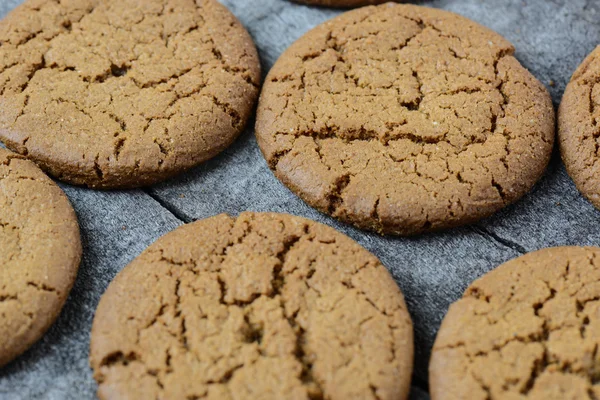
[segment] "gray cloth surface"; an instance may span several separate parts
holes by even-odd
[[[0,399],[94,399],[96,388],[88,364],[89,333],[94,312],[100,297],[114,276],[147,246],[160,236],[183,223],[225,212],[235,215],[245,210],[285,212],[310,218],[330,225],[347,234],[378,256],[391,272],[406,296],[415,326],[415,385],[412,400],[427,400],[427,364],[436,332],[449,304],[457,299],[470,282],[496,266],[523,253],[545,247],[570,244],[594,245],[600,242],[600,213],[582,198],[575,188],[556,154],[546,175],[529,195],[515,205],[478,224],[441,233],[411,238],[382,237],[341,224],[309,207],[277,181],[267,167],[256,144],[251,121],[249,127],[236,143],[218,157],[177,178],[148,189],[116,192],[98,192],[61,184],[74,205],[81,224],[85,253],[77,281],[63,312],[54,326],[33,348],[0,371]],[[557,106],[571,74],[584,57],[600,42],[600,2],[580,0],[436,0],[417,3],[458,12],[495,30],[514,43],[517,49],[517,57],[539,79],[547,85]],[[337,10],[301,6],[282,0],[223,0],[248,28],[259,48],[264,71],[268,71],[283,50],[310,28],[338,14]],[[0,0],[0,15],[4,15],[22,0]]]

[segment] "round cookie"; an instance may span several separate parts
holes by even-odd
[[[64,181],[96,188],[139,187],[157,182],[209,159],[227,147],[243,129],[252,111],[258,92],[260,68],[257,52],[249,35],[236,18],[215,0],[75,0],[58,2],[54,0],[28,0],[0,22],[0,138],[10,148],[37,162],[44,170]]]
[[[600,120],[600,45],[585,59],[575,72],[566,88],[558,113],[559,124],[559,140],[561,155],[567,170],[579,190],[595,207],[600,209],[600,167],[598,149],[600,142],[600,128],[597,124]]]
[[[347,8],[365,6],[369,5],[382,4],[391,0],[293,0],[299,3],[304,3],[304,4],[321,6]]]
[[[401,293],[391,276],[377,258],[349,238],[331,228],[306,219],[283,214],[243,213],[237,218],[221,215],[183,226],[164,236],[146,250],[119,274],[102,297],[93,323],[90,356],[95,378],[99,384],[98,396],[102,399],[141,399],[154,398],[177,399],[362,399],[399,400],[408,398],[412,369],[413,351],[412,324]]]
[[[451,305],[436,338],[430,364],[430,390],[432,400],[448,399],[491,400],[519,399],[524,400],[592,400],[600,398],[599,370],[600,320],[600,248],[559,247],[540,250],[507,262],[473,283],[466,291],[462,299]]]
[[[463,17],[444,11],[417,6],[390,3],[350,11],[319,26],[302,37],[283,54],[268,75],[260,98],[256,128],[257,139],[268,164],[278,178],[311,206],[358,227],[383,233],[408,235],[470,223],[489,215],[522,197],[542,174],[550,158],[554,140],[554,113],[548,91],[514,58],[512,45],[495,33]]]
[[[0,367],[8,363],[26,350],[44,334],[60,313],[76,277],[82,253],[77,218],[67,198],[58,186],[44,174],[35,164],[21,156],[0,148],[0,339]]]

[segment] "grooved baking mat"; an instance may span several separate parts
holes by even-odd
[[[287,212],[328,224],[345,233],[374,253],[388,267],[404,293],[415,324],[416,349],[413,399],[427,399],[427,367],[430,350],[437,329],[450,303],[456,300],[471,281],[500,264],[525,252],[556,245],[600,245],[600,213],[579,195],[556,154],[546,175],[524,199],[489,219],[469,227],[409,239],[385,237],[359,231],[323,215],[307,206],[280,183],[269,170],[256,144],[252,124],[235,144],[218,157],[182,176],[144,190],[101,192],[61,185],[73,203],[81,224],[84,247],[84,258],[77,281],[63,312],[54,326],[32,349],[0,371],[0,399],[81,399],[94,398],[96,388],[88,364],[89,333],[94,311],[101,295],[115,275],[154,240],[183,223],[225,212],[235,215],[244,210]],[[493,2],[481,0],[437,0],[418,3],[457,12],[497,31],[516,46],[516,56],[534,75],[548,87],[557,106],[570,75],[587,54],[600,42],[600,26],[596,22],[600,12],[600,3],[581,0],[502,0]],[[283,50],[310,28],[338,14],[337,10],[300,6],[284,0],[223,0],[250,31],[260,52],[264,73],[268,71]],[[0,0],[0,15],[4,15],[19,4],[20,0]]]

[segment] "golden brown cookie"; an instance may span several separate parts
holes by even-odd
[[[600,96],[600,45],[587,57],[575,72],[566,88],[559,110],[559,142],[562,157],[567,170],[579,190],[595,207],[600,208],[600,166],[598,149],[600,145]]]
[[[444,11],[416,6],[389,3],[350,11],[319,26],[305,35],[283,54],[267,77],[260,100],[256,128],[258,142],[269,165],[279,179],[308,203],[321,211],[362,228],[385,233],[407,235],[466,224],[487,216],[522,197],[542,174],[549,160],[554,140],[554,113],[548,91],[514,58],[512,45],[495,33],[463,17]]]
[[[251,38],[236,18],[215,0],[29,0],[8,15],[0,24],[0,138],[10,148],[34,160],[44,169],[63,181],[98,188],[137,187],[157,182],[211,158],[228,146],[242,130],[252,110],[258,91],[260,68],[257,53]]]
[[[59,315],[76,277],[82,253],[77,218],[67,198],[58,186],[44,174],[35,164],[21,156],[0,148],[0,368],[25,351],[45,333]]]
[[[430,366],[430,387],[432,400],[594,400],[600,398],[600,386],[598,382],[600,359],[598,348],[600,344],[600,248],[558,247],[540,250],[507,262],[473,283],[466,291],[462,299],[451,306],[443,322],[434,345]]]
[[[311,5],[346,8],[357,7],[384,3],[390,0],[293,0],[297,2]]]
[[[359,399],[400,400],[408,398],[413,356],[412,324],[400,290],[379,260],[351,239],[327,226],[305,219],[284,214],[243,213],[237,218],[221,215],[180,227],[154,243],[118,275],[101,299],[92,327],[91,360],[101,399],[307,399]]]

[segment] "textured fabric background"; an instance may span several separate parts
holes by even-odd
[[[436,331],[450,303],[457,299],[471,281],[500,264],[523,253],[545,247],[570,244],[593,245],[600,243],[600,214],[579,195],[556,154],[546,175],[530,194],[517,204],[474,226],[408,239],[382,237],[354,229],[312,210],[276,180],[267,167],[256,144],[251,121],[247,130],[232,147],[213,160],[177,178],[148,189],[116,192],[99,192],[62,185],[77,211],[82,229],[84,257],[76,284],[63,312],[55,325],[32,349],[0,371],[0,399],[94,399],[96,387],[88,365],[89,332],[97,302],[109,283],[120,270],[154,240],[183,223],[225,212],[235,215],[244,210],[286,212],[307,217],[330,225],[349,235],[378,256],[391,272],[406,296],[415,326],[416,349],[413,400],[426,400],[428,358]],[[436,0],[417,3],[458,12],[499,32],[516,45],[518,58],[539,79],[548,86],[556,106],[573,71],[582,60],[600,41],[600,2],[593,0]],[[222,0],[250,31],[259,49],[264,72],[268,71],[283,50],[310,28],[338,14],[336,10],[305,7],[282,0]],[[0,0],[0,16],[4,15],[19,4],[22,0]]]

